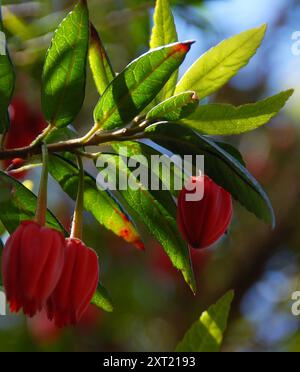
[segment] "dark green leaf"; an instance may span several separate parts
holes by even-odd
[[[85,94],[86,68],[89,38],[89,18],[86,0],[81,0],[74,9],[62,22],[55,33],[46,57],[42,79],[42,105],[44,114],[47,120],[54,126],[62,127],[71,123],[79,112],[83,103]]]
[[[100,284],[99,283],[97,290],[92,299],[91,303],[101,309],[107,312],[113,312],[113,305],[110,297],[106,289]]]
[[[175,24],[174,19],[170,5],[168,0],[157,0],[154,13],[154,24],[151,37],[150,44],[150,48],[153,49],[179,41],[178,38]],[[178,77],[178,71],[175,71],[158,96],[158,102],[163,101],[173,95],[177,83]]]
[[[35,215],[37,200],[36,196],[29,190],[19,182],[0,170],[0,188],[1,192],[0,199],[0,219],[9,233],[13,233],[19,225],[21,221],[33,219]],[[65,231],[62,226],[51,212],[47,211],[47,224],[48,226],[63,232]]]
[[[102,95],[108,86],[115,77],[115,74],[113,70],[109,59],[105,49],[95,27],[91,23],[91,31],[89,51],[89,60],[90,66],[95,83],[96,86],[100,95]]]
[[[241,163],[211,140],[206,137],[200,135],[188,128],[178,124],[173,123],[169,124],[164,124],[154,125],[148,128],[146,132],[147,137],[155,141],[156,143],[174,153],[182,156],[187,155],[205,155],[205,173],[211,177],[217,183],[225,188],[237,200],[251,212],[253,212],[257,217],[262,219],[274,226],[275,224],[275,218],[273,209],[270,200],[260,185]]]
[[[126,162],[122,160],[116,155],[101,155],[100,159],[105,163],[109,163],[116,164],[117,168],[117,174],[127,179],[131,178],[137,186],[135,189],[128,187],[125,189],[118,187],[120,193],[132,209],[133,212],[137,214],[139,218],[147,227],[150,233],[161,243],[172,262],[175,267],[181,271],[186,281],[194,292],[195,290],[195,281],[193,272],[191,266],[189,252],[186,244],[181,238],[176,221],[176,205],[169,191],[165,190],[156,191],[148,190],[148,187],[139,180],[137,175],[127,166]],[[128,155],[132,160],[134,155],[137,161],[140,161],[137,156],[141,154],[135,144],[127,143],[122,151],[120,146],[119,151],[123,154],[125,149]],[[109,173],[109,170],[104,171]]]
[[[178,43],[159,48],[151,51],[141,56],[126,67],[112,82],[106,90],[95,108],[94,115],[95,121],[98,127],[106,130],[123,127],[144,109],[156,96],[168,80],[173,72],[180,66],[191,46],[191,41],[184,43]]]
[[[86,172],[85,177],[84,208],[92,214],[99,223],[117,235],[123,238],[128,242],[141,247],[141,240],[135,228],[126,213],[117,202],[113,195],[106,191],[98,190],[96,180]],[[76,200],[79,177],[79,169],[70,161],[61,157],[52,155],[49,159],[49,170],[54,179],[59,183],[62,188],[72,199]]]
[[[228,153],[233,157],[240,163],[245,167],[246,167],[246,164],[240,152],[233,146],[227,143],[218,141],[214,141],[217,146],[218,146]]]
[[[170,121],[177,121],[188,116],[193,113],[196,109],[198,105],[199,101],[195,92],[184,92],[170,98],[156,106],[147,114],[147,119],[152,120],[154,119]]]
[[[228,319],[232,301],[234,297],[234,292],[230,291],[215,304],[202,314],[197,322],[195,322],[185,335],[183,339],[176,348],[176,352],[219,352],[222,344],[224,333],[226,331]]]
[[[202,99],[216,91],[229,81],[241,68],[245,66],[261,44],[266,31],[266,25],[262,25],[261,27],[249,30],[224,41],[215,47],[211,49],[197,60],[184,75],[176,87],[175,93],[179,93],[184,91],[191,90],[195,91],[200,99]]]
[[[6,40],[6,37],[3,31],[1,8],[0,10],[0,29],[1,35],[0,46],[0,134],[3,134],[8,127],[9,126],[8,109],[13,93],[15,84],[15,75],[14,71],[8,52]]]
[[[253,130],[267,123],[283,108],[287,101],[293,93],[293,89],[283,92],[256,103],[244,105],[237,107],[227,104],[212,104],[199,106],[197,110],[190,116],[182,121],[187,125],[204,134],[213,135],[230,135],[239,134]]]

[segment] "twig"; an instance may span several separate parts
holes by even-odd
[[[110,132],[97,132],[86,142],[81,138],[50,144],[47,147],[49,153],[54,153],[65,152],[70,151],[71,152],[82,147],[97,146],[101,144],[118,141],[123,141],[140,139],[143,137],[141,132],[139,134],[140,128],[126,128]],[[13,149],[4,150],[0,151],[0,160],[17,158],[21,158],[26,159],[38,154],[42,153],[42,148],[40,143],[34,144],[25,147]]]

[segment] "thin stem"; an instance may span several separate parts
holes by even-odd
[[[98,158],[102,153],[102,152],[91,153],[83,151],[77,150],[76,150],[73,152],[77,155],[88,158],[89,159],[93,159],[93,160]]]
[[[77,158],[79,169],[79,173],[78,192],[77,196],[76,205],[73,218],[71,232],[71,238],[82,240],[83,225],[83,221],[84,199],[84,171],[83,164],[82,160],[80,156],[77,156]]]
[[[10,175],[17,174],[34,169],[35,168],[41,167],[42,165],[42,163],[35,163],[37,164],[32,164],[26,165],[16,169],[8,170],[6,171],[8,171]]]
[[[95,134],[98,130],[99,132],[99,128],[95,123],[94,125],[90,131],[80,139],[81,143],[84,144],[88,142]]]
[[[42,142],[45,137],[49,134],[54,127],[50,124],[49,124],[40,135],[36,137],[34,141],[32,142],[30,146],[34,146]]]
[[[42,226],[44,226],[46,222],[47,205],[48,177],[48,153],[47,146],[43,143],[42,150],[43,165],[40,183],[40,187],[38,196],[36,213],[35,217],[35,221]]]
[[[143,138],[144,126],[142,129],[137,127],[138,128],[124,128],[113,131],[100,131],[95,128],[89,132],[90,134],[89,136],[87,135],[82,138],[73,139],[56,143],[50,144],[48,146],[48,153],[55,153],[71,151],[72,152],[77,149],[84,147],[93,146],[99,146],[97,145],[118,141],[122,141],[137,140]],[[29,158],[34,155],[37,155],[41,153],[41,147],[39,143],[35,144],[32,144],[28,146],[20,148],[11,149],[0,151],[0,160],[18,158]],[[84,138],[88,138],[89,137],[88,141]]]

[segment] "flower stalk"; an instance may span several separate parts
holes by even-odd
[[[43,143],[42,148],[42,159],[43,165],[41,177],[40,186],[37,203],[37,207],[36,211],[35,220],[39,225],[44,226],[46,222],[47,205],[48,187],[48,152],[47,145]]]
[[[82,160],[80,156],[77,156],[77,160],[79,169],[79,173],[78,192],[77,196],[76,205],[73,218],[71,230],[71,238],[82,240],[83,224],[84,199],[84,171],[83,164]]]

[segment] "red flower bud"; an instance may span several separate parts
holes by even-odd
[[[212,181],[208,176],[202,177],[192,177],[191,183],[197,186],[204,186],[204,195],[202,199],[198,201],[191,201],[186,198],[187,194],[194,195],[201,189],[188,190],[186,187],[181,192],[178,200],[177,219],[178,225],[183,237],[189,244],[192,248],[205,248],[216,242],[226,231],[231,221],[233,212],[231,195],[225,190]]]
[[[10,237],[7,242],[3,251],[2,268],[4,286],[6,291],[7,299],[10,304],[10,308],[12,312],[18,312],[22,307],[26,315],[33,316],[38,311],[40,311],[53,291],[58,281],[62,271],[64,260],[64,249],[65,241],[63,235],[59,232],[53,229],[41,226],[35,222],[31,221],[24,221]]]
[[[87,309],[96,290],[99,277],[99,271],[98,258],[95,252],[91,249],[87,247],[78,239],[70,238],[66,240],[65,258],[65,262],[62,274],[58,284],[48,301],[47,306],[48,319],[54,319],[56,325],[60,327],[77,324]]]

